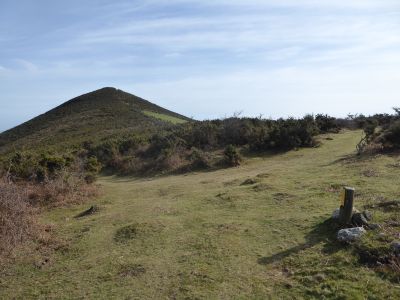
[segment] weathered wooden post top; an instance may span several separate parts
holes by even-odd
[[[355,189],[351,187],[344,187],[344,189],[341,196],[341,203],[340,208],[339,219],[340,223],[345,224],[350,224],[351,222],[353,210]]]

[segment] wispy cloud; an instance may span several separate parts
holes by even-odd
[[[229,15],[221,14],[182,16],[151,18],[140,20],[123,20],[105,28],[83,32],[75,41],[76,45],[93,47],[105,45],[119,45],[123,47],[132,47],[133,51],[143,48],[149,48],[161,52],[220,51],[234,55],[240,53],[253,57],[262,57],[272,52],[279,58],[279,49],[284,56],[290,54],[294,57],[301,55],[302,60],[309,62],[331,60],[335,57],[339,60],[345,58],[350,59],[374,56],[379,55],[379,51],[393,48],[393,55],[400,45],[400,39],[398,35],[399,23],[397,16],[388,17],[386,13],[380,14],[361,14],[357,13],[342,15],[330,11],[313,14],[311,12],[294,16],[286,11],[276,11],[266,12],[233,10]],[[375,1],[348,1],[346,7],[350,5],[363,8],[375,6],[382,7]],[[313,4],[316,1],[284,1],[278,5],[292,6],[295,8]],[[251,1],[248,5],[258,5],[265,7],[272,5],[270,1]],[[244,5],[244,1],[233,1],[230,5]],[[323,5],[340,6],[335,2],[328,2]],[[214,5],[224,3],[224,1],[215,1]],[[290,48],[292,53],[287,53]],[[153,1],[157,3],[164,1]]]

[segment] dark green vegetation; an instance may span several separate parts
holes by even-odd
[[[122,175],[163,173],[170,172],[182,172],[196,169],[226,166],[237,166],[240,162],[240,151],[244,153],[255,153],[269,151],[279,152],[297,148],[318,146],[314,137],[322,132],[314,116],[307,116],[302,119],[272,120],[265,120],[245,118],[233,118],[222,120],[187,122],[183,124],[157,127],[147,132],[132,132],[95,141],[90,136],[86,136],[87,140],[78,145],[69,147],[65,144],[62,150],[55,150],[56,146],[47,148],[43,145],[39,148],[8,154],[3,161],[3,169],[8,169],[13,177],[26,179],[31,178],[42,180],[44,173],[51,174],[54,169],[62,169],[77,161],[88,172],[89,180],[100,170]],[[61,141],[57,147],[61,147]]]
[[[44,252],[35,250],[35,243],[27,250],[16,252],[14,263],[0,273],[0,298],[38,299],[82,298],[101,299],[291,299],[399,299],[400,293],[397,271],[390,265],[364,262],[371,254],[386,255],[398,231],[392,222],[398,222],[400,210],[398,204],[386,205],[382,203],[399,199],[400,157],[395,155],[357,156],[355,148],[362,131],[347,131],[343,133],[319,136],[320,147],[244,158],[240,167],[177,175],[147,178],[101,177],[98,182],[103,186],[103,195],[83,205],[63,207],[43,212],[41,224],[52,224],[50,231],[58,237],[58,242],[41,241],[40,245],[49,245]],[[375,214],[373,221],[382,225],[381,229],[369,231],[362,243],[345,246],[337,243],[335,226],[329,220],[332,211],[339,206],[339,194],[343,185],[355,186],[356,190],[355,206],[362,211],[364,206]],[[91,215],[77,219],[73,217],[91,206],[96,205],[100,209]]]
[[[398,151],[400,147],[400,108],[394,108],[395,114],[392,115],[388,114],[378,114],[367,117],[361,115],[355,118],[354,119],[359,128],[363,128],[365,135],[359,143],[357,147],[359,153],[368,153],[391,152]]]

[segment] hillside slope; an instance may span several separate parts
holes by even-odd
[[[89,204],[58,209],[47,213],[43,221],[54,225],[56,231],[65,242],[58,250],[43,256],[20,254],[11,267],[0,274],[0,298],[28,299],[32,298],[147,299],[400,299],[398,284],[380,273],[359,263],[351,248],[339,246],[325,221],[339,204],[340,187],[347,184],[356,188],[356,207],[362,209],[363,205],[380,198],[397,199],[400,173],[397,156],[378,156],[365,160],[354,158],[355,148],[362,132],[355,131],[331,136],[333,140],[321,138],[323,146],[269,156],[252,158],[241,167],[201,173],[145,179],[107,177],[100,179],[105,195]],[[79,219],[72,218],[92,204],[99,205],[100,211],[94,215]],[[376,223],[388,213],[375,211]]]
[[[117,89],[107,87],[77,97],[27,122],[0,134],[0,154],[12,149],[30,148],[40,146],[50,146],[57,145],[62,147],[88,140],[100,139],[104,137],[126,133],[138,132],[142,133],[158,127],[189,121],[189,118],[170,111],[138,97]]]

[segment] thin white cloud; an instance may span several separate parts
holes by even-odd
[[[400,23],[396,18],[383,15],[358,14],[340,15],[331,12],[312,15],[299,15],[294,17],[290,14],[286,15],[278,12],[266,13],[249,13],[238,11],[227,16],[223,15],[176,17],[168,17],[136,21],[126,20],[109,27],[83,33],[75,42],[77,46],[89,46],[93,47],[111,44],[134,47],[146,47],[168,53],[175,52],[204,50],[232,52],[252,56],[274,53],[270,58],[276,57],[279,61],[279,51],[284,57],[288,55],[294,57],[301,51],[302,59],[307,62],[317,62],[339,60],[368,59],[374,56],[374,61],[379,61],[379,56],[383,60],[386,53],[385,49],[390,48],[398,49],[400,45],[399,31]],[[368,6],[377,3],[372,1],[362,4],[358,1],[348,1],[356,5]],[[286,1],[288,5],[294,2]],[[395,56],[395,50],[390,54]],[[244,3],[239,0],[235,3]],[[287,53],[290,48],[292,53]],[[310,3],[313,1],[304,1]]]

